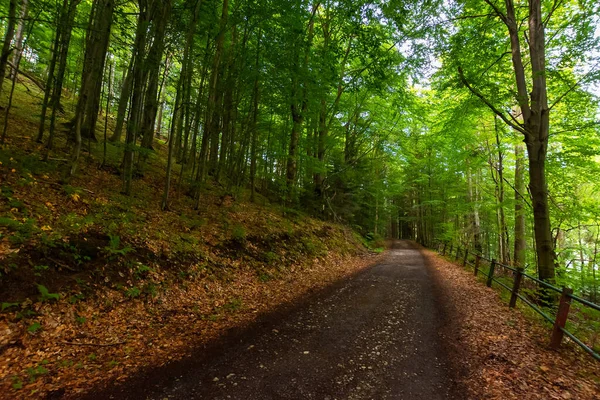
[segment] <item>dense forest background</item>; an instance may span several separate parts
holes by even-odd
[[[454,2],[378,0],[374,1],[250,0],[35,0],[2,0],[0,6],[4,38],[0,63],[3,132],[1,138],[6,158],[20,144],[11,140],[18,128],[8,123],[14,99],[27,98],[34,106],[24,112],[38,121],[30,139],[41,144],[38,156],[47,162],[58,162],[63,183],[82,173],[81,158],[92,151],[98,156],[96,168],[121,176],[124,196],[136,196],[149,173],[161,184],[160,208],[166,212],[175,193],[190,196],[190,209],[201,209],[203,196],[217,188],[226,196],[280,205],[284,213],[304,212],[318,218],[348,224],[369,239],[381,236],[409,238],[431,247],[440,242],[472,248],[503,263],[523,266],[543,279],[567,284],[594,301],[599,301],[600,188],[596,178],[600,172],[600,136],[598,93],[600,74],[600,4],[593,0],[463,0]]]

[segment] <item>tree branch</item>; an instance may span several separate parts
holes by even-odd
[[[504,113],[497,109],[490,101],[486,99],[484,95],[476,89],[471,86],[464,75],[462,68],[463,67],[459,67],[458,70],[460,79],[467,88],[477,97],[485,104],[509,126],[527,136],[527,131],[523,127],[519,125],[514,123],[505,116]]]
[[[596,68],[591,70],[591,71],[586,74],[580,79],[574,83],[569,87],[567,91],[560,95],[552,104],[548,109],[548,111],[552,110],[560,101],[576,88],[583,83],[588,79],[590,75],[597,72]],[[595,66],[596,67],[598,66],[598,62]]]
[[[506,24],[508,24],[508,21],[506,15],[490,0],[484,0],[494,11],[499,18]]]

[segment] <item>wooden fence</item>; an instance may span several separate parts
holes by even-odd
[[[591,347],[587,345],[566,328],[570,313],[571,307],[573,301],[584,307],[600,312],[600,305],[591,302],[573,294],[573,290],[565,287],[559,288],[547,282],[543,281],[524,272],[523,268],[517,268],[499,263],[493,259],[488,259],[474,252],[457,247],[453,254],[453,246],[446,243],[438,243],[437,248],[438,253],[444,256],[454,257],[456,262],[462,261],[463,267],[471,266],[475,276],[483,275],[489,288],[494,282],[510,293],[509,307],[514,308],[520,300],[536,312],[546,321],[553,325],[550,343],[550,348],[558,348],[565,335],[597,360],[600,361],[600,354]],[[548,315],[548,309],[536,303],[541,292],[548,297],[559,297],[555,318]],[[523,289],[528,286],[532,288],[537,286],[535,298],[527,297]],[[512,278],[512,282],[508,284],[500,280],[501,276]]]

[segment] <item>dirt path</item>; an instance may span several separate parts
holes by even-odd
[[[268,316],[247,331],[232,334],[196,358],[149,372],[127,384],[111,388],[106,392],[92,394],[91,398],[146,399],[418,399],[454,399],[450,368],[439,333],[444,321],[443,312],[439,309],[432,280],[420,252],[409,243],[398,241],[381,263],[352,278],[313,296],[285,313]]]

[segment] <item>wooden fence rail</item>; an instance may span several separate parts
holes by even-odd
[[[515,308],[519,299],[543,317],[543,319],[552,324],[553,328],[550,343],[551,348],[559,348],[564,336],[568,337],[594,358],[600,362],[600,354],[595,351],[566,329],[567,323],[572,302],[574,301],[586,307],[600,311],[600,305],[591,302],[573,294],[573,290],[569,288],[560,288],[525,273],[523,269],[502,264],[493,259],[488,259],[477,253],[471,251],[467,248],[461,250],[458,245],[453,259],[458,262],[462,254],[462,267],[471,266],[475,276],[482,274],[486,281],[486,286],[491,287],[494,282],[510,293],[509,308]],[[560,296],[556,317],[552,318],[543,309],[521,293],[525,278],[540,287],[547,294],[555,293]],[[513,274],[512,287],[506,284],[498,279],[496,272],[500,268]],[[443,256],[446,256],[447,243],[441,241],[436,247],[437,252]],[[489,270],[483,271],[481,267],[482,261],[489,263]],[[447,255],[452,259],[453,253],[453,246],[451,242]],[[469,260],[469,256],[474,257],[474,264]]]

